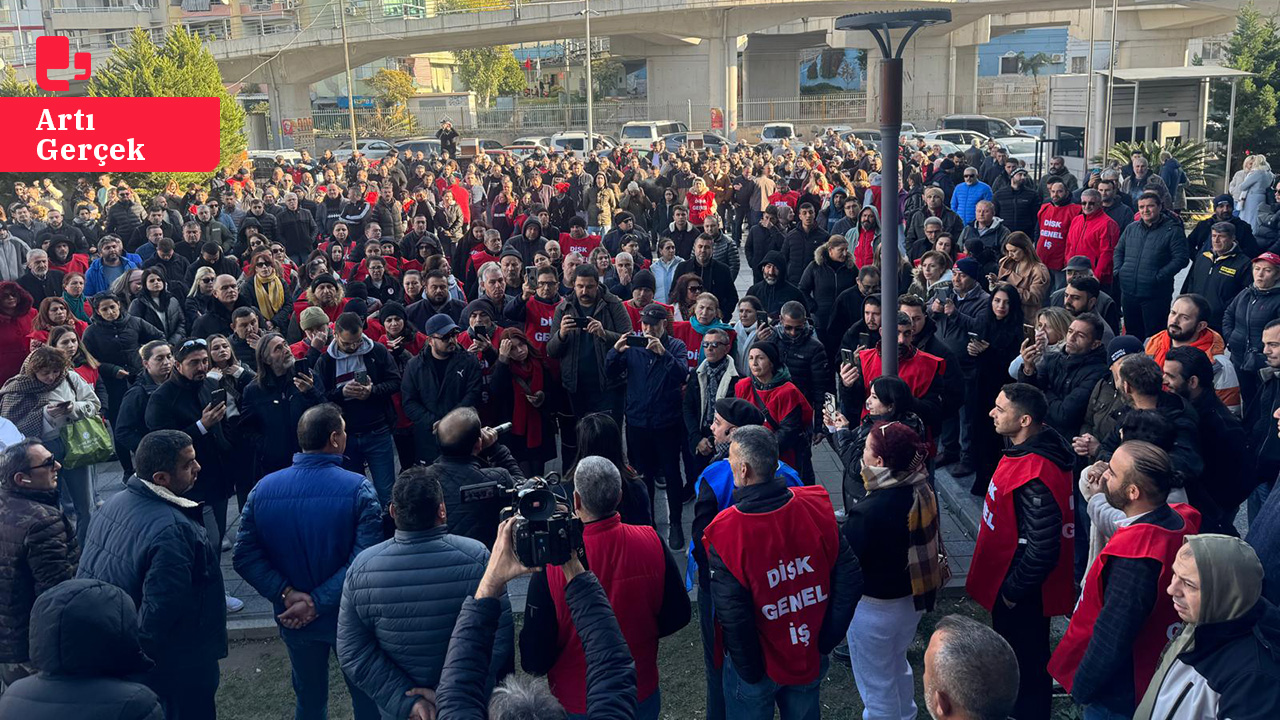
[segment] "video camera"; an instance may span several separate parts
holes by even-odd
[[[466,503],[497,500],[505,505],[500,514],[500,521],[515,516],[514,551],[518,560],[526,567],[541,567],[549,565],[561,565],[568,561],[573,553],[582,548],[582,522],[569,511],[560,508],[559,503],[568,503],[557,474],[551,473],[546,478],[532,477],[510,487],[496,482],[481,483],[460,488],[461,502]]]

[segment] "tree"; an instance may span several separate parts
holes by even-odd
[[[592,60],[592,79],[595,91],[594,98],[598,98],[616,93],[623,83],[625,72],[623,65],[618,59],[611,57],[599,57]]]
[[[1240,8],[1236,29],[1232,34],[1225,49],[1225,66],[1255,74],[1237,80],[1237,89],[1232,166],[1240,167],[1245,153],[1272,155],[1280,149],[1280,140],[1275,131],[1280,103],[1280,30],[1274,16],[1263,16],[1251,3]],[[1211,138],[1221,142],[1226,142],[1231,91],[1228,83],[1219,83],[1214,87],[1210,114]]]
[[[1181,142],[1162,145],[1153,141],[1143,142],[1118,142],[1111,146],[1107,153],[1107,160],[1123,164],[1130,162],[1132,153],[1139,152],[1147,158],[1157,173],[1159,169],[1161,152],[1167,151],[1178,163],[1187,176],[1186,195],[1202,195],[1211,194],[1210,189],[1220,177],[1219,171],[1218,156],[1209,150],[1206,144],[1201,142]],[[1091,160],[1095,165],[1106,165],[1098,155]]]
[[[492,98],[500,94],[520,92],[527,85],[524,73],[509,47],[505,46],[486,47],[455,52],[459,76],[468,87],[477,94],[483,106],[488,107]]]
[[[0,97],[38,97],[46,95],[34,82],[18,80],[15,68],[6,64],[3,69],[3,73],[0,77]]]
[[[1028,58],[1023,51],[1019,51],[1017,55],[1020,74],[1029,74],[1034,77],[1038,77],[1038,73],[1044,68],[1054,64],[1052,57],[1046,53],[1038,52]]]
[[[117,47],[105,64],[95,70],[88,84],[88,94],[93,97],[217,97],[220,104],[220,144],[219,167],[237,169],[245,157],[245,112],[224,87],[216,61],[200,39],[181,26],[177,26],[166,35],[163,45],[154,44],[145,30],[134,28],[129,45]],[[181,188],[192,182],[205,184],[218,168],[210,168],[206,171],[189,173],[125,173],[120,176],[133,186],[154,191],[161,189],[170,180],[177,180]],[[180,131],[180,124],[175,124],[175,131]]]
[[[400,106],[406,103],[409,98],[416,94],[416,86],[411,75],[402,70],[384,68],[378,70],[370,80],[370,84],[376,91],[380,102],[386,107]]]

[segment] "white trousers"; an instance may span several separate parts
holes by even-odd
[[[859,603],[847,634],[856,685],[864,704],[863,720],[913,720],[917,717],[912,670],[906,658],[906,653],[915,636],[923,611],[915,609],[912,597],[888,600],[863,596]]]

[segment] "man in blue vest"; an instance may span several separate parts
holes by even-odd
[[[715,651],[714,626],[710,596],[710,579],[703,540],[703,531],[718,514],[732,504],[734,485],[733,475],[727,458],[731,435],[738,427],[763,424],[764,416],[760,409],[747,400],[730,397],[717,400],[714,405],[714,418],[710,428],[714,445],[713,459],[698,478],[685,582],[688,589],[692,589],[696,577],[698,588],[698,610],[703,642],[707,684],[707,720],[724,720],[725,714],[720,658]],[[780,460],[776,474],[791,487],[803,485],[798,472]]]

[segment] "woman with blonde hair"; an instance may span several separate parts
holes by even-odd
[[[1253,167],[1242,182],[1239,190],[1244,197],[1243,203],[1239,216],[1241,220],[1250,223],[1255,233],[1259,230],[1258,216],[1260,208],[1264,204],[1275,177],[1270,168],[1265,155],[1255,155]]]
[[[1035,322],[1038,313],[1044,302],[1051,284],[1051,277],[1048,269],[1037,257],[1034,247],[1026,234],[1018,231],[1009,234],[1004,241],[1005,256],[1000,259],[996,274],[987,278],[992,282],[996,281],[1009,283],[1016,288],[1020,296],[1026,324],[1031,324]]]
[[[213,288],[217,273],[213,268],[206,266],[197,269],[195,273],[187,296],[183,305],[187,328],[192,328],[199,317],[209,312],[213,297]]]

